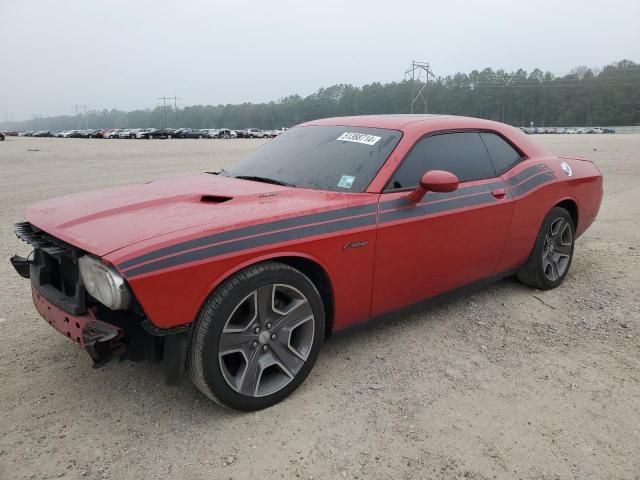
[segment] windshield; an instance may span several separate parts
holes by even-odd
[[[260,178],[298,187],[332,191],[363,192],[367,187],[393,150],[401,138],[401,132],[394,130],[345,126],[304,126],[290,129],[270,141],[222,174],[227,176]]]

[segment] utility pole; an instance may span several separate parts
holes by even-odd
[[[173,97],[166,97],[163,93],[163,97],[158,97],[158,100],[162,100],[163,104],[163,114],[162,129],[166,128],[167,124],[166,112],[167,105],[167,101],[171,102],[172,100],[174,103],[175,112],[176,118],[176,123],[177,121],[177,100],[179,100],[180,99],[175,96],[175,93]]]
[[[178,127],[178,113],[177,104],[177,100],[180,100],[180,98],[177,98],[174,92],[173,101],[174,99],[174,104],[175,122],[175,126]]]
[[[410,113],[414,113],[414,105],[420,98],[424,104],[424,113],[428,113],[428,101],[425,89],[429,83],[429,77],[436,78],[428,62],[422,62],[413,60],[411,66],[405,73],[405,78],[411,79],[412,85],[412,92],[410,108]],[[426,77],[424,83],[417,90],[423,74]]]

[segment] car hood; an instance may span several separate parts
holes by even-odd
[[[203,173],[196,175],[173,177],[137,184],[68,195],[44,201],[31,206],[25,213],[26,219],[36,227],[72,245],[99,256],[103,256],[127,246],[157,237],[188,229],[216,230],[230,228],[240,223],[262,222],[273,218],[329,208],[333,203],[342,204],[351,194],[291,188]]]

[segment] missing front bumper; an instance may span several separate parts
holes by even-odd
[[[41,316],[56,330],[87,350],[94,362],[94,366],[101,366],[115,356],[124,354],[125,348],[123,341],[124,333],[121,328],[97,319],[92,310],[87,310],[87,313],[80,315],[73,315],[64,311],[45,298],[36,288],[32,285],[32,295],[35,306]]]

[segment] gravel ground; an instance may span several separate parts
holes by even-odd
[[[582,154],[593,158],[605,174],[605,198],[598,220],[577,243],[575,259],[565,283],[556,290],[541,293],[508,279],[469,296],[410,315],[336,336],[326,344],[310,377],[291,398],[265,411],[249,414],[232,413],[209,402],[186,380],[177,388],[164,386],[158,366],[113,362],[95,371],[87,355],[41,320],[32,305],[28,283],[17,276],[7,260],[14,253],[27,254],[28,248],[13,236],[12,223],[22,218],[21,210],[35,201],[64,193],[225,166],[261,144],[261,140],[212,141],[182,140],[160,141],[11,138],[0,144],[0,292],[0,479],[48,478],[129,479],[151,478],[196,479],[300,478],[577,479],[640,479],[640,135],[538,136],[553,152]]]

